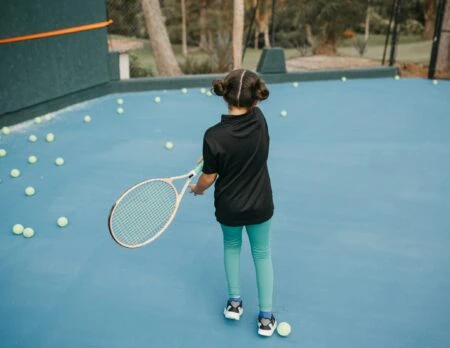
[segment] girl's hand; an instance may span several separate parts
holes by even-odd
[[[197,185],[193,184],[188,186],[190,187],[190,193],[194,194],[195,196],[198,195],[203,195],[204,192],[199,192],[197,189]]]

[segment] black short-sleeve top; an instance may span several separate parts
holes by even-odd
[[[257,107],[253,107],[244,115],[222,115],[220,122],[207,130],[204,135],[203,150],[203,157],[204,161],[203,172],[207,174],[218,173],[218,178],[215,184],[214,197],[217,221],[227,226],[239,226],[262,223],[272,217],[274,209],[271,184],[267,164],[269,149],[269,135],[266,120],[261,110]]]

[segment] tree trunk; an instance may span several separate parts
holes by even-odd
[[[184,57],[187,57],[188,53],[187,42],[187,35],[186,16],[186,7],[185,0],[181,0],[181,6],[182,26],[182,53]]]
[[[445,11],[442,24],[442,30],[440,39],[440,43],[438,51],[437,64],[436,70],[444,72],[449,72],[450,70],[450,10],[450,0],[446,1]]]
[[[315,48],[314,53],[314,54],[319,55],[329,55],[333,56],[336,55],[337,51],[336,46],[336,36],[333,30],[327,30],[326,33],[325,38],[319,42]]]
[[[149,36],[153,55],[155,59],[156,68],[160,76],[170,76],[181,75],[182,73],[175,56],[169,38],[163,19],[162,12],[160,6],[159,0],[141,0],[143,13],[144,14],[145,22]]]
[[[423,36],[424,40],[425,39],[431,40],[433,38],[435,21],[436,15],[436,4],[437,0],[425,0],[424,5],[424,10],[425,26]]]
[[[201,0],[200,3],[200,13],[199,17],[200,33],[200,41],[199,46],[202,50],[207,48],[207,39],[206,26],[206,22],[207,12],[206,14],[207,6],[207,0]]]
[[[310,24],[306,24],[306,35],[308,43],[312,46],[314,45],[316,40],[315,39],[314,35],[312,33],[312,29]]]
[[[370,3],[367,8],[366,15],[365,25],[364,38],[364,42],[366,42],[367,43],[369,38],[370,32],[370,18],[371,10]]]
[[[234,0],[233,17],[233,69],[241,68],[242,64],[243,37],[244,33],[244,0]]]

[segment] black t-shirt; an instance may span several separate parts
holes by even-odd
[[[263,114],[259,108],[253,107],[248,113],[236,116],[230,115],[222,115],[221,122],[208,129],[205,133],[203,147],[203,157],[204,161],[203,172],[207,174],[218,173],[218,178],[215,184],[215,198],[216,218],[220,223],[230,226],[238,226],[262,223],[272,217],[274,209],[270,179],[267,166],[267,162],[269,150],[269,137],[267,124]]]

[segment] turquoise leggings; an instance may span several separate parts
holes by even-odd
[[[272,311],[273,279],[273,271],[270,246],[270,229],[271,221],[270,219],[265,222],[260,224],[245,226],[249,239],[253,258],[255,266],[258,291],[259,307],[261,311]],[[240,254],[242,242],[242,231],[244,226],[233,227],[229,226],[221,225],[223,233],[224,245],[224,260],[229,296],[231,298],[240,296],[240,283],[239,279],[240,269]]]

